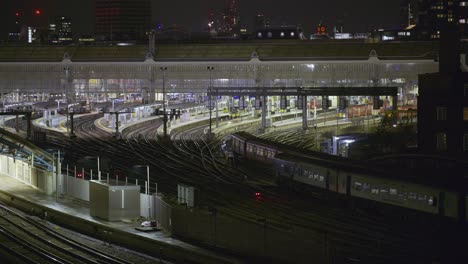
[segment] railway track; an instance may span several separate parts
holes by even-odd
[[[71,239],[59,233],[41,222],[42,220],[24,215],[10,209],[6,206],[0,203],[0,247],[12,255],[16,257],[19,262],[26,263],[68,263],[72,264],[79,263],[111,263],[122,264],[133,263],[111,255]]]
[[[199,206],[205,208],[216,207],[219,212],[231,217],[254,223],[260,218],[267,219],[269,228],[290,231],[297,229],[308,230],[327,234],[328,240],[338,249],[344,252],[352,251],[360,256],[369,255],[374,260],[386,260],[400,256],[420,255],[424,252],[412,252],[414,243],[428,246],[423,249],[432,250],[423,240],[432,234],[425,231],[427,227],[415,228],[389,222],[383,216],[336,206],[322,193],[304,194],[278,191],[277,187],[273,182],[270,171],[266,168],[243,169],[233,168],[224,160],[219,158],[218,149],[219,139],[207,143],[203,133],[204,127],[191,129],[176,136],[177,140],[170,142],[156,140],[157,125],[142,127],[127,135],[124,140],[114,140],[110,134],[94,128],[94,116],[77,121],[77,131],[78,139],[71,141],[65,138],[56,138],[51,141],[55,146],[64,149],[75,157],[93,155],[108,156],[112,157],[114,168],[130,173],[132,165],[141,164],[150,165],[151,180],[158,182],[159,191],[163,192],[168,199],[174,199],[178,183],[185,183],[197,187],[204,195]],[[262,192],[262,199],[254,199],[253,192]],[[140,180],[146,180],[144,175]]]

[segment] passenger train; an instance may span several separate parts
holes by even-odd
[[[468,221],[468,197],[465,192],[456,191],[455,187],[441,186],[427,182],[422,183],[408,178],[396,177],[387,170],[380,170],[362,162],[326,154],[307,151],[280,144],[255,137],[245,132],[238,132],[231,136],[233,152],[246,159],[272,164],[274,170],[279,182],[286,183],[290,181],[298,182],[344,195],[360,198],[426,212],[464,221]]]

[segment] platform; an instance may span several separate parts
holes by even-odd
[[[66,198],[62,198],[57,202],[55,198],[44,194],[32,187],[7,176],[0,174],[0,199],[8,204],[28,212],[34,212],[42,216],[47,215],[48,220],[94,237],[107,240],[111,243],[127,246],[132,245],[132,249],[151,255],[157,253],[157,249],[162,248],[164,251],[164,257],[176,262],[205,263],[244,263],[239,259],[230,257],[189,244],[171,237],[165,232],[160,231],[156,232],[144,232],[134,229],[140,226],[140,221],[107,222],[90,216],[90,210],[88,206],[82,204]],[[104,231],[112,233],[111,237],[104,237]]]

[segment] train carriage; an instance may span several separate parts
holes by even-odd
[[[396,179],[388,179],[359,175],[353,175],[351,180],[350,193],[351,196],[395,205],[427,212],[437,214],[439,213],[439,207],[443,207],[443,203],[439,205],[441,199],[439,190],[430,187],[394,180]]]
[[[397,177],[389,171],[379,170],[361,162],[328,155],[321,153],[306,153],[300,150],[295,150],[290,147],[282,148],[281,144],[276,144],[250,136],[246,132],[233,134],[234,151],[244,155],[246,159],[272,163],[278,182],[283,183],[293,181],[349,196],[384,203],[448,217],[455,219],[468,219],[468,196],[462,196],[460,192],[452,190],[448,187],[437,187],[441,185],[423,181],[417,182],[413,180]],[[462,212],[465,206],[466,214]]]

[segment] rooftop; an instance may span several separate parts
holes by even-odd
[[[156,45],[156,51],[155,61],[185,61],[218,60],[226,61],[249,60],[253,52],[256,52],[260,60],[367,60],[372,50],[376,51],[378,58],[382,60],[401,59],[434,59],[438,53],[438,42],[402,42],[380,43],[368,43],[353,41],[344,41],[329,40],[325,41],[294,41],[272,42],[221,42],[205,44],[162,44]],[[69,54],[72,61],[144,61],[148,49],[147,45],[124,46],[11,46],[4,45],[0,47],[0,61],[9,62],[62,61],[65,53]]]

